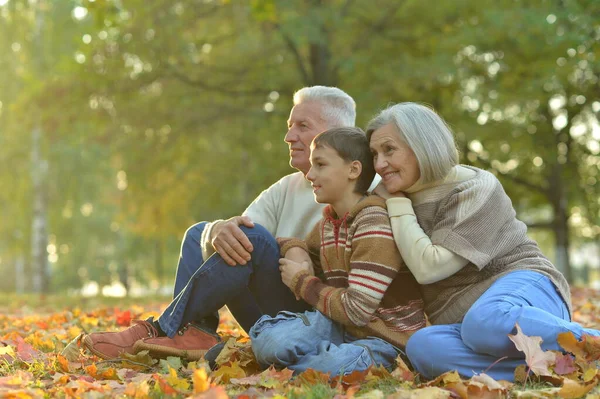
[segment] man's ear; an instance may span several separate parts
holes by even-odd
[[[362,164],[359,160],[355,160],[350,163],[349,179],[354,180],[358,179],[362,172]]]

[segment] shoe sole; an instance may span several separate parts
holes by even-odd
[[[83,346],[93,354],[105,360],[110,360],[119,359],[121,354],[127,352],[123,351],[122,353],[115,357],[109,356],[98,351],[93,347],[94,344],[91,338],[87,335],[83,338],[82,343],[83,341]]]
[[[209,350],[183,350],[174,348],[151,344],[147,343],[142,340],[135,342],[133,349],[135,354],[136,353],[147,349],[152,357],[163,358],[170,356],[181,357],[193,361],[201,360],[208,351]]]

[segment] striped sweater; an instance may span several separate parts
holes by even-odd
[[[402,348],[412,333],[425,325],[424,307],[418,284],[404,263],[395,244],[384,200],[376,196],[369,196],[361,201],[342,219],[337,218],[330,206],[325,209],[323,218],[313,229],[304,241],[293,238],[278,238],[282,256],[292,247],[302,247],[309,253],[314,266],[316,277],[304,272],[297,273],[292,282],[292,289],[296,295],[333,320],[344,325],[349,333],[357,337],[376,336]]]

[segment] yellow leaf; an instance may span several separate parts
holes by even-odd
[[[0,356],[5,355],[10,355],[11,357],[15,357],[15,353],[13,348],[11,347],[13,346],[3,346],[5,347],[0,347]]]
[[[242,378],[246,376],[245,372],[240,366],[239,362],[235,361],[228,365],[222,365],[219,369],[212,373],[212,377],[217,378],[224,383],[228,383],[231,378]]]
[[[583,380],[584,382],[588,382],[592,380],[596,375],[597,374],[597,370],[593,368],[590,368],[585,372],[583,376]]]
[[[581,384],[575,381],[569,379],[565,379],[562,387],[558,394],[559,397],[567,399],[571,399],[579,398],[584,396],[593,388],[597,385],[597,381],[589,384]]]
[[[208,376],[205,369],[201,368],[195,370],[192,376],[193,385],[193,389],[194,393],[200,393],[204,392],[210,388],[210,382]]]
[[[189,388],[189,383],[187,380],[180,378],[179,377],[176,370],[174,368],[170,367],[169,368],[169,375],[165,379],[170,386],[178,390],[188,390]]]

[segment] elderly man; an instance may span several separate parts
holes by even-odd
[[[208,223],[202,221],[188,229],[183,240],[176,276],[173,300],[157,320],[136,321],[134,325],[121,332],[98,332],[85,337],[84,344],[92,353],[107,359],[118,357],[122,353],[134,353],[147,349],[155,356],[181,356],[193,360],[201,358],[219,339],[216,333],[219,318],[215,311],[226,304],[242,327],[247,331],[264,314],[275,315],[279,310],[302,311],[309,307],[306,303],[296,300],[291,292],[281,282],[278,266],[279,249],[274,238],[278,236],[304,238],[320,218],[323,206],[314,201],[311,185],[304,177],[309,170],[310,143],[318,133],[333,127],[355,126],[355,102],[348,94],[335,87],[314,86],[302,88],[294,94],[294,104],[288,120],[288,129],[285,139],[290,151],[290,165],[299,171],[284,177],[260,194],[240,216]],[[301,261],[305,253],[300,250],[297,260]]]

